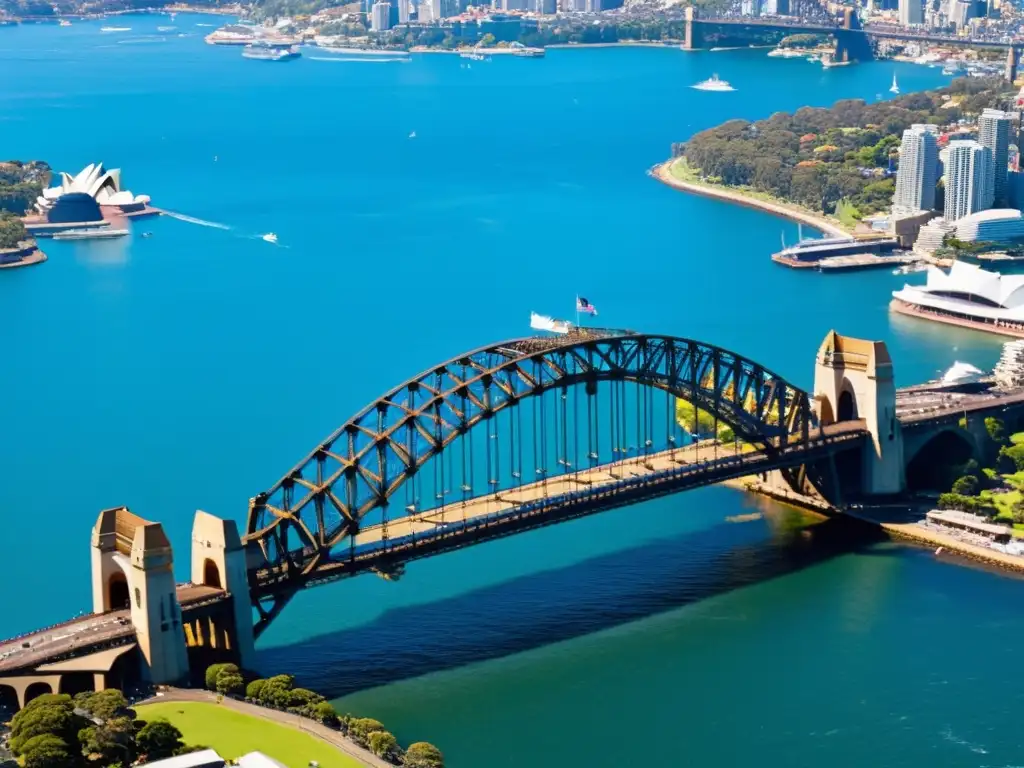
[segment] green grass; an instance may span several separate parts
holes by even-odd
[[[1010,491],[1003,493],[994,493],[988,489],[978,494],[984,499],[990,503],[999,511],[998,518],[1005,519],[1012,519],[1012,509],[1013,505],[1021,500],[1022,494],[1019,490]]]
[[[311,760],[317,761],[322,768],[361,768],[363,764],[313,736],[287,726],[238,712],[217,704],[194,702],[168,702],[142,705],[135,707],[139,717],[147,721],[160,717],[166,718],[182,732],[185,743],[203,745],[216,750],[224,759],[234,759],[251,751],[259,751],[293,768],[307,768]]]

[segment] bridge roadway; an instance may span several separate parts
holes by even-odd
[[[795,20],[724,17],[699,17],[694,19],[692,23],[714,25],[759,27],[797,32],[820,33],[832,34],[839,32],[864,35],[879,38],[926,42],[960,46],[1006,49],[1024,47],[1024,41],[1010,42],[918,33],[902,30],[897,27],[872,25],[860,28],[848,29],[839,24],[829,24]]]
[[[683,490],[768,471],[793,467],[825,456],[839,444],[851,444],[868,438],[864,420],[855,420],[811,431],[809,444],[792,443],[775,455],[753,448],[705,441],[683,448],[670,449],[536,481],[519,487],[450,504],[361,529],[348,550],[341,550],[334,558],[320,562],[305,580],[307,585],[331,581],[368,570],[388,571],[396,565],[435,554]],[[279,567],[249,573],[254,595],[272,595],[278,584],[287,585],[290,575]]]
[[[101,649],[131,642],[135,636],[128,608],[103,614],[87,614],[59,624],[0,642],[0,673],[31,669],[39,665],[86,654]],[[178,597],[183,611],[226,598],[226,593],[216,588],[182,583],[177,589]]]

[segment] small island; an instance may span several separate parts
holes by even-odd
[[[893,200],[901,134],[913,124],[954,125],[964,117],[980,114],[983,109],[1009,104],[1017,92],[998,78],[960,78],[946,87],[868,104],[858,99],[839,100],[830,108],[804,107],[793,113],[778,113],[757,122],[736,119],[697,133],[685,142],[672,144],[672,159],[652,169],[654,177],[678,189],[730,200],[813,226],[833,236],[845,235],[854,231],[862,220],[889,209]]]

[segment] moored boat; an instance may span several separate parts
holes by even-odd
[[[301,54],[298,46],[271,42],[263,40],[257,40],[244,47],[242,54],[243,58],[266,61],[283,61],[298,58]]]

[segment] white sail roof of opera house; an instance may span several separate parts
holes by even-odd
[[[106,170],[101,162],[87,166],[74,177],[64,171],[60,173],[61,185],[46,189],[37,201],[39,207],[43,209],[49,208],[58,197],[69,193],[84,193],[94,198],[99,205],[124,205],[149,203],[150,197],[143,195],[136,196],[129,190],[121,188],[121,169]]]
[[[893,292],[893,298],[921,307],[964,316],[1024,323],[1024,275],[1004,275],[956,260],[948,273],[931,265],[927,270],[926,284],[922,286],[906,285],[900,290]]]

